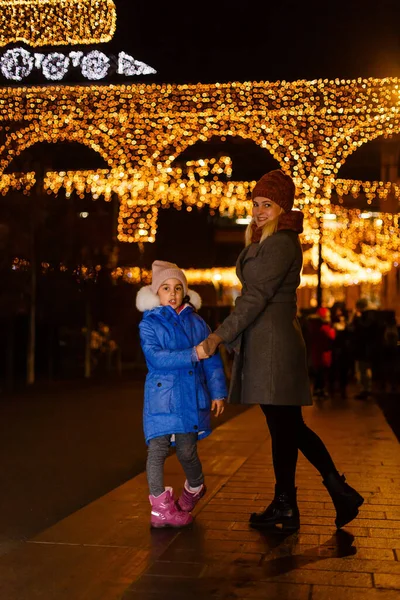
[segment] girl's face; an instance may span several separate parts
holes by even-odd
[[[179,280],[174,278],[170,278],[165,281],[159,288],[157,293],[160,299],[160,304],[163,306],[170,306],[176,310],[182,305],[184,296],[184,289],[182,284]]]
[[[262,197],[256,197],[253,201],[253,208],[252,215],[257,227],[262,227],[268,222],[275,220],[281,213],[281,207],[270,199]]]

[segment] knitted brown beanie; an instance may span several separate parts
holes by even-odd
[[[283,173],[283,171],[279,169],[280,170],[273,170],[262,176],[255,186],[252,192],[252,199],[259,197],[267,198],[278,204],[287,214],[292,208],[294,203],[295,191],[295,186],[291,177]]]

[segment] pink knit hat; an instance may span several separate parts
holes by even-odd
[[[152,265],[152,280],[151,289],[153,293],[157,294],[160,287],[167,279],[174,278],[178,280],[182,283],[184,291],[184,296],[186,296],[188,292],[188,285],[187,280],[183,272],[176,264],[164,261],[155,260]]]

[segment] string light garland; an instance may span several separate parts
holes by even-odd
[[[116,8],[113,0],[0,0],[0,47],[12,43],[23,42],[33,47],[52,45],[68,45],[102,43],[110,41],[114,35],[116,27]]]
[[[16,173],[8,174],[3,174],[0,179],[0,192],[4,197],[11,189],[16,190],[22,190],[24,194],[28,194],[31,189],[36,183],[35,172],[29,172],[31,173],[20,174]]]
[[[256,182],[226,182],[215,180],[207,181],[203,178],[212,175],[214,179],[223,173],[229,177],[233,171],[229,156],[218,159],[204,160],[186,162],[183,169],[170,167],[164,178],[160,173],[157,182],[142,181],[135,170],[125,173],[121,170],[109,171],[105,170],[62,173],[47,173],[44,188],[57,194],[63,187],[68,197],[74,191],[81,197],[90,194],[94,200],[101,196],[108,202],[114,193],[119,197],[121,204],[119,221],[120,227],[120,240],[129,242],[154,241],[157,229],[158,209],[173,206],[181,208],[183,203],[189,211],[195,206],[208,204],[211,209],[227,217],[244,218],[251,210],[251,203],[248,198]],[[360,267],[385,273],[389,271],[393,261],[397,259],[400,248],[399,237],[395,235],[399,222],[398,216],[387,213],[374,213],[375,217],[357,210],[350,211],[340,207],[332,207],[333,212],[323,214],[331,218],[323,220],[325,258],[334,269],[351,273]],[[312,210],[312,205],[304,205],[305,221],[305,231],[302,237],[304,243],[313,243],[315,252],[319,236]],[[137,196],[145,196],[148,200],[141,204]],[[360,252],[359,245],[364,244],[364,251]]]
[[[77,279],[88,280],[96,279],[102,269],[102,265],[89,266],[83,265],[79,265],[72,270],[62,263],[56,265],[52,265],[47,262],[41,262],[39,266],[41,273],[45,275],[56,272],[65,273],[72,273]],[[10,270],[26,272],[30,270],[31,264],[29,260],[16,257],[13,261]]]
[[[156,74],[157,72],[155,69],[143,62],[135,59],[123,51],[118,54],[118,66],[117,73],[128,77],[133,76],[145,75]]]
[[[241,285],[236,275],[235,268],[212,268],[208,269],[184,269],[189,285],[194,286],[210,284],[216,287],[235,288],[240,291]],[[322,277],[323,285],[330,288],[335,288],[363,283],[379,284],[382,276],[377,272],[372,279],[369,275],[365,280],[362,275],[360,276],[334,272],[323,263],[322,268]],[[97,278],[102,269],[101,265],[90,266],[80,265],[73,269],[69,269],[65,264],[52,265],[47,262],[41,262],[40,267],[42,274],[58,272],[63,273],[70,273],[82,280],[92,280]],[[145,285],[151,283],[151,271],[137,266],[117,267],[111,271],[111,278],[116,281],[121,280],[127,283],[137,285]],[[315,288],[317,284],[317,275],[302,273],[299,288]],[[15,258],[10,269],[14,271],[29,271],[30,263],[27,259]]]
[[[2,76],[11,81],[20,82],[29,77],[34,70],[41,71],[46,80],[55,81],[61,81],[73,69],[80,70],[84,77],[91,80],[100,80],[115,72],[119,75],[128,77],[155,74],[156,70],[145,63],[137,60],[123,51],[119,53],[117,57],[109,56],[102,52],[95,50],[85,53],[81,51],[71,51],[66,54],[60,52],[40,53],[36,52],[32,54],[27,49],[17,47],[6,50],[2,56],[0,53],[0,69]]]
[[[44,75],[47,79],[55,81],[60,80],[67,74],[70,62],[70,58],[60,53],[52,53],[47,56],[41,62],[41,67]]]
[[[335,271],[348,274],[352,281],[376,283],[377,279],[390,270],[392,263],[399,258],[400,241],[392,231],[399,224],[397,215],[372,213],[363,213],[357,210],[349,211],[339,207],[333,207],[334,212],[324,214],[323,229],[324,234],[323,259]],[[95,200],[101,197],[106,201],[110,201],[114,193],[129,209],[136,202],[136,213],[129,212],[127,226],[134,227],[137,241],[153,241],[156,235],[158,210],[157,204],[144,203],[142,207],[135,199],[138,193],[155,194],[154,181],[150,187],[142,181],[134,170],[125,173],[120,170],[111,171],[104,169],[98,171],[64,172],[50,172],[45,175],[44,187],[47,192],[58,194],[62,188],[68,198],[73,192],[82,198],[88,195]],[[216,159],[190,161],[181,167],[168,169],[168,175],[174,182],[172,190],[161,182],[160,192],[163,196],[157,203],[164,207],[181,201],[183,189],[187,211],[198,205],[199,187],[203,190],[202,203],[208,202],[213,209],[228,217],[239,217],[251,210],[251,203],[246,197],[256,182],[223,182],[214,180],[223,173],[229,177],[232,171],[232,165],[229,156]],[[304,254],[305,265],[312,265],[316,270],[318,262],[317,244],[319,236],[318,230],[312,228],[314,221],[310,205],[304,207],[305,218],[305,231],[302,237],[303,242],[312,241],[313,247]],[[244,196],[230,194],[233,186],[240,189]],[[204,177],[213,176],[213,181],[205,182]],[[184,173],[187,179],[180,180]],[[380,244],[375,243],[380,235]],[[332,281],[333,276],[327,274]]]
[[[385,201],[392,194],[398,201],[400,197],[400,185],[394,182],[370,181],[366,181],[346,179],[336,179],[334,185],[335,191],[341,199],[345,195],[351,194],[353,198],[358,198],[360,194],[364,194],[367,199],[368,204],[371,204],[373,200],[377,198]]]
[[[381,135],[391,135],[399,129],[399,85],[397,79],[362,79],[348,82],[331,82],[320,80],[314,82],[238,83],[222,84],[168,85],[68,86],[44,88],[27,87],[0,90],[0,115],[9,118],[12,122],[31,121],[37,128],[54,129],[54,142],[58,136],[57,122],[74,117],[81,127],[83,136],[87,135],[96,143],[98,125],[102,125],[102,131],[111,130],[120,138],[110,154],[115,166],[119,165],[119,149],[130,159],[123,167],[144,168],[143,177],[158,163],[167,168],[184,150],[198,141],[206,141],[214,135],[223,137],[236,135],[253,141],[270,152],[287,172],[291,172],[295,178],[302,203],[329,204],[335,174],[348,156],[362,144]],[[23,146],[25,134],[20,131],[19,141]],[[104,140],[98,139],[99,144],[106,151]],[[104,124],[104,114],[110,122]]]
[[[116,25],[116,9],[113,0],[0,0],[0,47],[13,42],[22,41],[33,47],[51,45],[91,44],[109,41],[114,34]],[[88,53],[72,51],[68,54],[53,52],[46,54],[38,52],[31,54],[27,49],[17,47],[6,50],[0,57],[0,72],[8,80],[20,82],[29,77],[34,69],[41,70],[45,78],[50,81],[60,81],[68,74],[71,64],[73,69],[80,68],[83,76],[88,79],[97,81],[103,79],[113,72],[128,77],[153,74],[157,71],[145,63],[137,60],[122,50],[117,57],[110,57],[98,50],[93,50]]]
[[[118,230],[120,242],[153,242],[156,236],[158,211],[169,206],[190,210],[208,205],[213,210],[230,216],[245,217],[250,211],[249,198],[254,182],[232,181],[232,163],[219,164],[220,173],[212,173],[215,164],[195,162],[196,172],[190,173],[190,165],[180,165],[179,157],[188,147],[219,135],[223,141],[233,135],[252,141],[266,150],[278,161],[284,171],[293,176],[297,187],[296,206],[304,210],[306,218],[303,242],[315,245],[322,239],[326,250],[325,281],[378,281],[399,254],[398,216],[386,213],[366,218],[359,212],[331,205],[331,195],[355,188],[336,178],[340,168],[352,152],[368,141],[400,132],[400,80],[394,78],[380,79],[361,79],[354,80],[278,82],[177,85],[64,86],[43,88],[0,89],[0,123],[3,128],[3,142],[0,148],[0,165],[3,171],[20,152],[38,142],[76,141],[89,146],[103,157],[109,166],[108,171],[47,174],[46,185],[50,194],[63,188],[69,193],[75,191],[109,199],[114,192],[121,201]],[[397,187],[374,182],[363,182],[359,188],[372,200],[375,195],[384,201]],[[218,178],[222,173],[228,181]]]
[[[240,289],[241,285],[237,277],[235,268],[213,268],[209,269],[184,269],[189,285],[199,285],[210,284],[223,287]],[[334,273],[326,264],[322,264],[322,281],[324,286],[329,287],[338,287],[349,286],[361,283],[370,283],[377,284],[381,282],[381,274],[376,271],[372,277],[370,273],[358,274]],[[147,284],[151,283],[151,271],[135,266],[132,267],[118,267],[112,271],[112,277],[116,280],[121,279],[127,283],[136,284]],[[302,273],[300,287],[315,288],[317,284],[317,275]]]
[[[34,57],[29,52],[23,48],[15,48],[7,51],[1,58],[0,67],[2,73],[5,78],[17,81],[21,81],[30,75],[34,67],[35,63]]]
[[[95,50],[92,51],[82,59],[82,72],[83,76],[90,80],[98,80],[102,79],[106,77],[110,67],[110,60],[107,55],[102,52]]]

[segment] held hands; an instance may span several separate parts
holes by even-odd
[[[210,357],[205,351],[203,345],[203,343],[202,343],[197,346],[196,347],[196,352],[199,359],[199,360],[203,360],[208,358]]]
[[[221,416],[224,411],[225,406],[224,404],[224,400],[222,399],[218,400],[213,400],[211,406],[211,411],[215,411],[215,417]]]
[[[211,333],[201,344],[204,350],[204,351],[208,356],[208,357],[213,355],[217,351],[219,344],[223,341],[221,337],[214,333]]]
[[[217,351],[219,344],[223,341],[221,337],[214,333],[212,333],[196,347],[196,350],[199,360],[201,360],[209,358]]]

